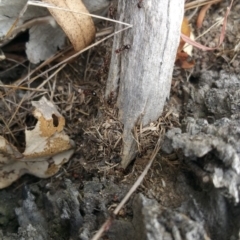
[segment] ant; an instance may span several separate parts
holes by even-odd
[[[142,8],[143,6],[143,0],[139,0],[138,5],[137,3],[138,8]]]
[[[132,47],[130,46],[132,45],[129,44],[125,45],[120,48],[114,51],[118,54],[119,53],[120,53],[125,50],[128,50]]]

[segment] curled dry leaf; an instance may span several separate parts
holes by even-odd
[[[214,4],[221,2],[221,0],[216,0],[214,1],[209,3],[203,6],[200,11],[197,19],[197,23],[196,24],[198,28],[201,28],[203,23],[203,21],[205,17],[206,13],[210,7]]]
[[[70,140],[63,130],[65,124],[65,120],[57,110],[53,104],[44,97],[38,101],[33,101],[32,104],[35,108],[33,115],[37,118],[38,122],[33,130],[25,130],[26,146],[25,150],[22,154],[14,146],[1,136],[0,137],[0,189],[8,186],[24,174],[27,173],[34,175],[41,178],[47,178],[55,174],[65,162],[67,162],[74,152],[74,142]]]
[[[80,51],[90,44],[94,40],[95,34],[95,29],[92,17],[81,13],[89,13],[85,6],[81,0],[45,0],[43,1],[54,5],[58,8],[48,8],[48,9],[52,15],[61,27],[68,37],[76,51]],[[69,11],[62,10],[64,9]],[[61,8],[63,9],[56,9]]]
[[[206,13],[210,7],[211,7],[212,3],[209,3],[202,7],[197,19],[197,23],[196,24],[198,28],[201,28],[203,23],[203,21],[205,17]]]

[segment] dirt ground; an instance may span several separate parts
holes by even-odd
[[[240,21],[239,15],[240,5],[236,0],[228,18],[224,44],[215,51],[204,51],[194,48],[192,58],[195,62],[194,68],[186,70],[176,65],[173,74],[171,95],[160,118],[148,126],[137,126],[134,133],[139,143],[137,157],[125,171],[118,166],[121,160],[121,136],[123,128],[117,117],[118,111],[113,101],[104,98],[104,93],[110,61],[112,39],[100,44],[71,62],[53,78],[49,80],[47,88],[51,90],[50,98],[66,120],[65,131],[76,144],[76,150],[69,162],[65,164],[57,174],[48,179],[41,179],[29,175],[25,175],[8,187],[0,191],[0,239],[60,239],[90,239],[110,216],[111,221],[102,238],[103,239],[207,239],[230,240],[239,239],[239,185],[238,168],[240,146],[239,127],[240,93],[239,47]],[[192,30],[198,42],[211,47],[217,46],[221,27],[221,21],[230,3],[222,0],[208,10],[200,30],[195,26],[199,10],[192,9],[186,11],[185,16],[189,18]],[[123,198],[147,165],[161,132],[162,136],[162,146],[142,183],[116,217],[112,217],[112,212]],[[9,85],[27,74],[26,69],[35,68],[26,61],[22,64],[13,64],[9,60],[0,61],[0,78],[3,84]],[[31,115],[30,99],[22,104],[29,112],[20,111],[19,116],[27,126],[36,124]],[[19,105],[14,103],[10,112],[2,107],[1,134],[11,141],[11,137],[5,133],[3,125]],[[18,149],[24,149],[24,126],[14,124],[12,130],[19,141]],[[24,91],[14,91],[15,103],[18,103]],[[32,88],[37,86],[44,80],[40,78],[31,84]],[[99,23],[99,28],[109,27],[109,23]],[[5,88],[0,94],[9,92]],[[24,53],[20,51],[19,56],[24,57]],[[6,97],[12,99],[12,94]],[[17,41],[23,41],[20,37]],[[40,97],[36,94],[35,99]],[[49,66],[45,66],[41,71]]]

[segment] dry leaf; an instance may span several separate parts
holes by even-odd
[[[194,67],[195,63],[193,60],[189,59],[191,55],[192,49],[192,45],[187,44],[181,36],[180,41],[180,43],[178,49],[176,59],[176,64],[182,68],[185,69],[189,69]],[[185,17],[184,16],[181,28],[181,33],[185,35],[186,36],[190,37],[190,36],[194,37],[192,33],[191,34],[191,29],[189,25],[188,19]]]
[[[28,58],[32,63],[36,64],[54,55],[57,51],[65,46],[66,35],[63,31],[60,26],[51,24],[56,21],[46,21],[46,18],[50,18],[50,14],[45,7],[35,6],[29,6],[22,16],[18,19],[20,13],[28,1],[26,0],[0,0],[0,46],[7,44],[15,35],[29,29],[29,41],[26,45],[26,51]],[[86,46],[94,39],[95,31],[91,17],[79,14],[75,14],[80,20],[78,18],[71,23],[75,33],[81,27],[84,31],[82,36],[80,33],[80,38],[75,40],[77,45],[86,40]],[[109,3],[109,0],[99,0],[91,1],[83,0],[88,10],[97,14],[103,14],[107,12]],[[82,5],[84,9],[81,8],[81,11],[87,12],[80,0],[77,2],[78,6]],[[11,28],[13,30],[8,38],[6,36]],[[18,20],[15,27],[13,26],[17,18]],[[79,9],[75,7],[74,11],[79,11]],[[88,18],[86,22],[84,18]],[[61,10],[58,11],[67,13]],[[69,11],[68,14],[72,15]],[[58,3],[61,1],[55,1]],[[45,18],[45,21],[41,20]],[[68,18],[71,22],[71,18]],[[81,40],[80,43],[77,41]]]
[[[185,43],[183,47],[183,50],[182,51],[186,53],[190,56],[192,56],[193,46],[191,44]],[[190,35],[190,39],[194,40],[195,38],[194,34],[191,32]]]
[[[202,26],[203,21],[205,17],[206,13],[211,6],[211,5],[221,2],[221,0],[215,0],[215,2],[212,2],[207,4],[202,7],[197,18],[197,22],[196,24],[198,28],[201,28]]]
[[[94,40],[95,36],[95,29],[92,17],[81,13],[89,13],[85,6],[81,0],[45,0],[43,1],[54,5],[59,8],[64,8],[72,11],[65,11],[61,9],[49,8],[48,9],[52,15],[61,27],[68,37],[76,51],[79,51],[83,49],[87,46]]]
[[[190,69],[194,67],[195,65],[195,61],[190,58],[188,54],[182,51],[183,52],[179,52],[177,55],[176,64],[182,68],[183,69]]]
[[[43,21],[44,17],[47,20],[49,13],[46,8],[39,7],[33,6],[28,7],[25,13],[21,16],[17,22],[15,27],[13,27],[14,23],[18,18],[21,11],[24,7],[28,0],[1,0],[0,3],[0,46],[6,44],[14,37],[18,34],[29,29],[29,42],[26,43],[26,51],[28,58],[32,63],[36,64],[50,57],[55,54],[57,50],[63,48],[65,44],[66,36],[65,34],[59,26],[56,26],[56,23],[53,18],[49,16],[49,21]],[[10,37],[5,37],[9,32],[10,30]],[[55,26],[51,23],[55,22]]]
[[[54,27],[49,24],[45,24],[47,25],[33,26],[29,31],[30,37],[29,42],[26,43],[26,53],[28,58],[32,63],[36,64],[52,56],[56,53],[58,49],[62,49],[65,46],[66,36],[65,34],[59,26]]]
[[[44,97],[38,101],[31,102],[35,108],[33,115],[39,120],[33,130],[25,130],[26,147],[24,152],[20,153],[14,146],[1,136],[0,137],[0,189],[8,186],[24,174],[27,173],[43,178],[49,177],[55,174],[65,162],[67,162],[74,152],[74,142],[70,140],[63,130],[65,124],[65,120],[57,110],[53,104]]]
[[[181,33],[189,37],[190,37],[191,32],[191,28],[190,30],[188,19],[185,17],[184,17],[182,22],[181,29]],[[178,52],[182,51],[183,48],[185,44],[185,42],[181,37],[180,42],[178,49]]]
[[[211,7],[212,3],[209,3],[202,7],[197,19],[197,23],[196,24],[198,28],[201,28],[202,26],[203,21],[205,17],[207,10]]]

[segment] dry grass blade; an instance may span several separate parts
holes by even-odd
[[[23,97],[19,103],[18,102],[17,107],[15,111],[12,115],[9,121],[8,120],[8,125],[5,126],[9,129],[10,129],[10,126],[13,120],[17,114],[19,110],[19,109],[25,100],[25,97]]]
[[[127,23],[123,22],[122,22],[112,19],[108,18],[93,14],[90,14],[83,12],[76,11],[70,10],[67,8],[63,8],[55,6],[50,4],[44,3],[40,1],[28,1],[28,5],[38,6],[40,7],[51,8],[60,10],[67,11],[78,14],[82,14],[84,15],[91,16],[91,17],[100,19],[112,22],[131,27],[133,26]]]
[[[3,119],[0,115],[0,119],[4,124],[4,125],[11,136],[14,141],[17,142],[17,140],[12,132],[8,127],[8,124],[5,122],[4,117]]]
[[[160,145],[161,143],[162,137],[164,134],[164,132],[162,131],[155,146],[155,148],[153,152],[149,161],[144,170],[133,185],[126,195],[119,204],[113,212],[114,216],[116,216],[119,212],[123,206],[124,206],[131,196],[136,190],[139,186],[143,180],[151,166],[156,156],[160,149]],[[98,231],[93,237],[92,240],[98,240],[107,229],[109,229],[110,226],[112,221],[112,219],[111,217],[106,220],[106,221],[101,227]]]
[[[4,40],[5,41],[1,41],[0,46],[3,46],[9,42],[12,38],[13,37],[17,35],[23,31],[27,30],[25,29],[29,29],[32,27],[36,25],[40,25],[41,24],[43,25],[48,23],[54,26],[56,23],[53,17],[49,16],[45,16],[43,17],[38,17],[30,20],[24,23],[20,26],[17,26],[16,28],[15,24],[13,25],[6,35],[6,36]],[[17,22],[16,23],[17,25]]]
[[[0,84],[0,87],[9,88],[15,89],[18,90],[16,89],[21,90],[32,91],[43,92],[47,92],[47,90],[45,89],[40,89],[25,87],[13,85],[4,85]]]
[[[63,55],[67,52],[72,49],[72,46],[70,46],[68,47],[62,51],[61,51],[57,54],[50,58],[49,58],[42,63],[37,67],[34,69],[29,73],[28,74],[25,78],[21,79],[16,82],[16,86],[17,84],[18,86],[22,84],[26,81],[28,82],[28,84],[35,80],[36,79],[38,78],[36,77],[32,79],[31,80],[33,81],[30,81],[30,77],[35,73],[52,62]]]

